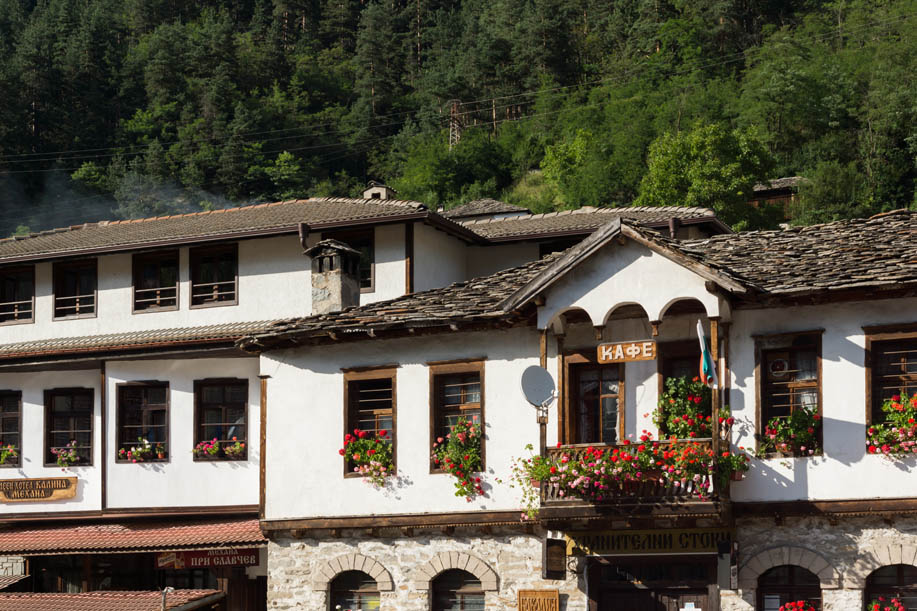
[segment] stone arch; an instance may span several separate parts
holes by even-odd
[[[859,554],[855,563],[845,577],[845,585],[850,588],[862,589],[866,588],[866,581],[869,575],[874,571],[885,566],[901,564],[917,565],[917,547],[912,545],[890,544],[877,546],[870,550]]]
[[[376,560],[361,554],[345,554],[337,557],[320,565],[316,571],[311,587],[315,591],[328,591],[331,581],[338,575],[346,571],[361,571],[376,580],[379,591],[390,591],[394,589],[392,577],[388,570]]]
[[[484,591],[497,591],[497,574],[484,562],[467,554],[459,552],[439,552],[430,561],[422,565],[414,574],[412,578],[416,590],[426,591],[430,589],[432,580],[442,572],[452,569],[460,569],[472,574],[479,580]]]
[[[759,576],[771,568],[784,565],[795,565],[806,569],[818,576],[822,589],[836,589],[841,587],[840,573],[822,556],[818,553],[805,548],[794,546],[780,546],[761,551],[746,562],[739,571],[739,588],[743,590],[756,589]]]

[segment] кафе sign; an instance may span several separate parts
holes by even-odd
[[[21,479],[0,480],[0,502],[53,501],[72,498],[76,496],[77,482],[77,477],[59,477],[55,478],[43,478]]]
[[[734,536],[732,529],[704,529],[640,530],[622,530],[571,532],[565,535],[568,555],[611,556],[625,556],[656,554],[717,554],[720,541],[732,543]]]

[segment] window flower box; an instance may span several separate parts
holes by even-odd
[[[19,460],[18,448],[12,444],[8,444],[8,445],[0,447],[0,465],[13,465],[18,464]]]
[[[395,475],[392,441],[389,436],[387,430],[383,429],[374,435],[370,432],[355,429],[353,434],[345,434],[345,447],[339,450],[339,454],[344,457],[349,469],[354,473],[362,475],[364,480],[378,488],[382,487],[387,483],[387,478]]]
[[[879,454],[893,458],[917,453],[917,392],[911,397],[895,395],[883,403],[882,410],[886,416],[886,422],[873,424],[867,428],[867,452],[871,454]]]
[[[789,416],[775,417],[766,424],[764,434],[758,436],[760,444],[759,451],[760,456],[776,455],[788,457],[806,457],[821,453],[819,438],[820,437],[821,417],[814,407],[799,406],[793,410]]]
[[[484,494],[480,474],[482,465],[481,446],[482,434],[480,425],[470,423],[464,418],[460,418],[445,437],[438,437],[433,445],[432,460],[435,466],[441,469],[455,478],[456,496],[465,497],[468,502],[472,502],[475,497]]]

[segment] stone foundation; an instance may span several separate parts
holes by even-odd
[[[0,576],[17,576],[25,574],[25,560],[23,557],[15,556],[0,556]]]
[[[457,530],[449,536],[437,531],[418,530],[416,535],[409,537],[393,532],[391,536],[377,535],[330,537],[300,539],[276,535],[269,545],[268,608],[274,610],[326,610],[328,605],[327,594],[328,584],[337,574],[346,570],[361,570],[375,578],[379,587],[383,611],[429,611],[430,581],[439,573],[450,568],[460,568],[477,576],[485,592],[485,601],[487,609],[513,609],[517,607],[517,592],[521,589],[559,589],[562,611],[587,611],[583,560],[568,559],[567,580],[541,580],[542,535],[521,533],[516,529],[495,529],[489,534],[482,534],[481,529]]]

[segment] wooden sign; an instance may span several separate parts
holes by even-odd
[[[518,590],[518,611],[559,611],[559,590]]]
[[[656,360],[656,342],[653,340],[644,340],[638,341],[611,343],[603,343],[598,346],[598,363],[619,363],[623,362]]]
[[[566,578],[566,557],[567,545],[566,540],[562,539],[545,538],[543,542],[542,565],[542,579],[562,580]]]
[[[224,567],[255,566],[259,564],[259,554],[256,548],[239,549],[231,548],[223,549],[165,552],[157,554],[157,561],[156,565],[158,569],[186,569]]]
[[[569,533],[565,535],[568,555],[600,555],[604,556],[668,554],[717,554],[719,543],[724,542],[730,543],[734,540],[733,531],[729,529],[704,529],[592,531]]]
[[[0,502],[53,501],[74,498],[76,494],[78,477],[58,477],[56,478],[43,478],[0,480]]]

